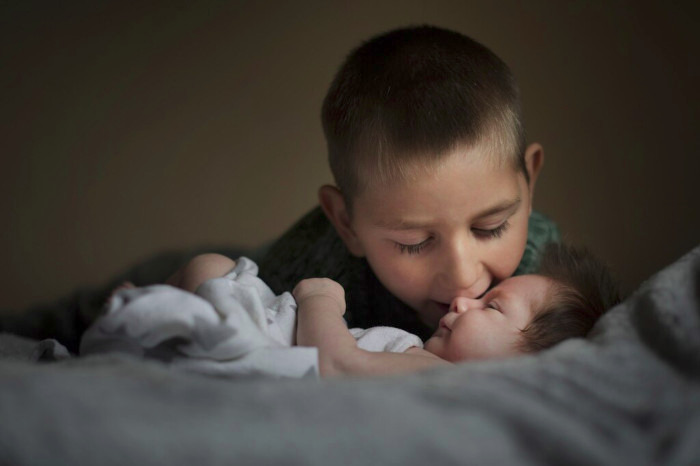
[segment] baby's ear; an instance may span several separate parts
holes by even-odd
[[[328,219],[334,227],[350,252],[352,254],[358,257],[364,257],[364,251],[360,242],[352,227],[348,210],[342,194],[337,187],[329,185],[325,185],[319,188],[318,195],[320,205]]]

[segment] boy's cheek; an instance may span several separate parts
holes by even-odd
[[[490,273],[494,281],[499,282],[513,275],[519,264],[524,253],[527,241],[528,227],[527,219],[519,221],[512,226],[510,232],[501,239],[492,243],[492,248],[484,257],[483,264]]]
[[[384,260],[378,257],[373,260],[368,256],[368,261],[379,281],[396,297],[411,307],[415,309],[424,301],[428,298],[425,274],[420,265],[411,260],[411,262],[394,258],[385,258]]]

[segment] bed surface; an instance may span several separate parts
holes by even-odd
[[[501,361],[469,363],[408,376],[322,380],[220,379],[176,371],[161,363],[111,354],[84,358],[53,356],[54,361],[42,361],[53,343],[0,333],[0,464],[69,464],[320,464],[574,464],[687,465],[700,463],[700,246],[644,283],[631,297],[604,316],[589,339],[570,340],[540,354]]]

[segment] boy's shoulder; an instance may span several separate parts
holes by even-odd
[[[351,256],[321,209],[318,205],[299,220],[271,245],[259,262],[260,272],[260,277],[277,293],[291,290],[298,281],[304,278],[319,277],[326,277],[331,278],[344,285],[348,283],[349,277],[358,266],[359,260]]]
[[[552,242],[560,242],[561,236],[558,227],[554,221],[542,213],[533,210],[529,216],[527,243],[521,260],[514,274],[517,275],[535,273],[537,270],[540,252],[545,245]]]
[[[530,215],[528,229],[528,239],[532,238],[533,241],[544,241],[549,242],[556,241],[556,242],[560,241],[560,232],[555,222],[545,215],[537,211],[533,210]]]

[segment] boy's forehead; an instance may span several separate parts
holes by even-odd
[[[443,152],[435,153],[416,152],[379,154],[372,156],[358,157],[356,170],[358,175],[358,196],[364,191],[379,187],[403,186],[407,183],[414,183],[425,180],[439,182],[444,172],[454,169],[457,164],[463,169],[479,172],[485,169],[497,170],[509,168],[517,171],[519,167],[517,157],[510,149],[504,149],[487,137],[483,142],[472,144],[460,143]]]
[[[456,151],[436,162],[429,164],[415,164],[411,167],[405,167],[401,176],[397,176],[390,179],[369,176],[354,198],[354,209],[358,214],[373,217],[364,219],[380,224],[411,221],[420,219],[405,218],[416,215],[428,217],[442,213],[461,213],[476,217],[507,210],[520,202],[526,194],[522,192],[519,172],[510,164],[495,164],[489,159],[478,154]]]

